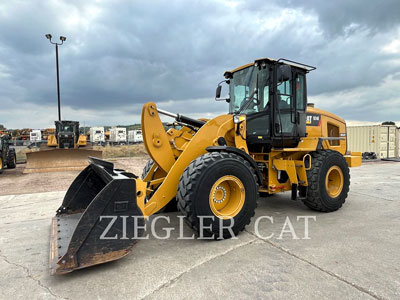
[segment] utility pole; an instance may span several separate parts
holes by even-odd
[[[60,122],[61,120],[61,110],[60,93],[59,74],[59,69],[58,50],[58,46],[61,46],[64,42],[66,39],[66,37],[62,36],[60,36],[61,43],[53,42],[52,41],[52,35],[50,34],[45,34],[46,38],[49,39],[50,43],[55,45],[56,55],[56,65],[57,83],[57,87],[58,105],[58,118]]]

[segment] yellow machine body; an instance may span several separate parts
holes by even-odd
[[[58,147],[58,143],[56,138],[55,135],[51,134],[52,135],[48,135],[47,144],[48,147]]]
[[[84,147],[87,146],[87,140],[85,135],[79,135],[78,142],[74,144],[74,149],[76,149],[80,147]],[[50,135],[48,136],[47,145],[49,147],[59,147],[59,145],[58,143],[55,135]]]
[[[346,199],[350,183],[348,167],[361,166],[361,153],[347,153],[346,121],[333,114],[310,106],[303,106],[298,118],[297,105],[289,117],[293,124],[297,124],[298,135],[289,136],[288,143],[284,143],[281,116],[279,127],[282,141],[280,145],[280,136],[270,143],[253,144],[248,141],[255,133],[247,134],[247,126],[252,122],[248,114],[236,111],[210,119],[197,120],[158,109],[155,103],[150,102],[143,105],[141,123],[144,145],[151,160],[140,178],[134,174],[115,168],[111,162],[91,158],[91,164],[82,171],[70,187],[52,222],[50,253],[50,267],[52,274],[63,274],[86,267],[118,259],[128,254],[136,242],[137,238],[126,238],[109,241],[99,238],[108,224],[100,217],[105,215],[128,223],[116,222],[111,228],[110,236],[118,236],[125,229],[139,226],[126,216],[140,217],[144,220],[158,212],[177,199],[178,208],[185,216],[190,226],[199,232],[198,219],[202,212],[213,217],[208,235],[216,233],[220,225],[212,222],[239,220],[235,223],[234,234],[241,232],[253,216],[259,193],[273,194],[291,190],[293,200],[302,200],[309,208],[320,211],[329,212],[339,209]],[[278,75],[282,76],[281,82],[291,74],[304,74],[313,69],[300,69],[307,65],[296,66],[273,60],[258,60],[252,64],[245,65],[227,73],[231,74],[256,65],[262,67],[270,63],[274,73],[273,81],[276,85]],[[174,117],[178,125],[165,130],[159,114]],[[232,236],[230,232],[222,231],[217,237],[227,238]],[[242,101],[249,104],[253,97],[248,94]],[[273,109],[265,106],[262,113],[267,112],[272,116]],[[271,92],[273,103],[277,101],[277,93]],[[307,99],[304,91],[304,104]]]
[[[321,114],[321,122],[319,126],[307,126],[308,136],[301,139],[298,147],[294,148],[272,149],[270,153],[249,153],[246,143],[246,120],[238,124],[234,124],[232,115],[222,115],[210,120],[196,132],[187,127],[183,127],[179,130],[172,128],[165,132],[156,107],[156,103],[146,103],[142,111],[142,127],[145,147],[151,158],[155,163],[152,169],[143,180],[136,178],[137,186],[141,193],[142,197],[138,197],[137,201],[145,216],[149,216],[157,212],[175,197],[179,180],[184,170],[194,159],[207,152],[207,148],[211,146],[218,146],[218,138],[223,137],[227,142],[227,146],[238,148],[248,154],[257,162],[266,163],[268,173],[263,174],[263,185],[259,186],[259,191],[271,194],[291,190],[292,183],[307,186],[307,181],[305,161],[309,158],[309,153],[317,150],[322,137],[346,137],[346,124],[344,120],[334,114],[318,109],[309,107],[307,112]],[[334,141],[322,140],[321,149],[328,149],[337,151],[345,157],[349,167],[356,167],[361,165],[361,153],[346,154],[346,138]],[[284,183],[278,183],[277,171],[285,171],[290,179]],[[153,194],[147,203],[145,195]]]

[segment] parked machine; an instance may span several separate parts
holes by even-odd
[[[225,100],[229,103],[229,113],[208,120],[204,119],[199,120],[161,110],[152,102],[145,104],[142,111],[142,127],[144,143],[151,160],[145,168],[141,179],[131,173],[115,168],[112,163],[94,158],[86,169],[82,171],[70,187],[52,222],[50,254],[50,267],[53,274],[63,274],[78,269],[118,259],[128,254],[136,242],[132,230],[139,236],[143,233],[143,219],[161,211],[169,202],[174,201],[190,227],[199,234],[216,238],[228,238],[242,231],[254,215],[259,193],[274,194],[289,191],[293,200],[300,200],[310,209],[322,212],[331,212],[339,209],[347,198],[350,182],[349,167],[361,166],[361,153],[346,153],[346,125],[343,119],[331,113],[307,105],[306,74],[316,68],[286,60],[260,59],[225,73],[225,82],[229,88],[229,99],[220,99],[221,85],[217,87],[216,100]],[[160,119],[160,114],[172,117],[183,127],[179,129],[171,128],[166,132]],[[106,227],[109,239],[101,239]],[[120,238],[124,228],[128,238]],[[111,225],[110,218],[115,221]]]
[[[30,133],[30,142],[34,143],[39,142],[42,140],[41,130],[32,130]]]
[[[69,121],[63,120],[61,121],[55,121],[55,126],[56,130],[54,135],[50,135],[48,138],[47,146],[52,147],[57,147],[61,149],[75,149],[86,146],[87,144],[85,135],[81,135],[79,131],[79,121]]]
[[[70,121],[62,120],[60,121],[55,121],[55,134],[49,134],[47,141],[47,146],[42,147],[39,151],[26,152],[27,162],[23,173],[31,173],[57,171],[81,170],[88,165],[88,157],[91,156],[101,158],[102,152],[98,150],[88,149],[80,149],[80,147],[87,147],[86,137],[85,135],[81,135],[79,131],[79,122],[75,121]]]
[[[104,127],[91,127],[90,130],[90,142],[92,143],[96,143],[100,144],[105,142],[105,134]]]
[[[9,147],[10,136],[8,134],[4,135],[0,135],[0,174],[2,174],[5,167],[11,169],[16,167],[16,154],[15,149]]]
[[[128,133],[128,142],[131,143],[142,143],[143,141],[142,131],[140,130],[129,130]]]
[[[110,129],[110,138],[109,142],[114,145],[121,144],[125,144],[127,143],[127,139],[126,128],[118,127],[114,127]]]

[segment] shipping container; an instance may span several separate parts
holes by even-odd
[[[126,144],[127,141],[126,128],[115,127],[110,129],[110,143],[115,144]]]
[[[131,143],[142,143],[143,141],[142,131],[140,130],[129,130],[128,133],[128,142]]]
[[[90,142],[95,143],[101,143],[105,142],[105,138],[104,127],[91,127],[90,130]]]
[[[372,125],[368,126],[347,126],[347,150],[355,152],[375,152],[379,158],[392,158],[397,156],[398,150],[398,142],[396,145],[396,134],[397,130],[396,126],[386,125]]]

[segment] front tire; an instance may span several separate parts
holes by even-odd
[[[182,212],[188,225],[193,229],[201,236],[219,238],[229,238],[235,236],[240,232],[244,230],[245,226],[249,224],[255,212],[258,196],[258,189],[257,178],[249,163],[239,156],[235,154],[222,152],[211,152],[203,155],[192,161],[181,176],[177,194],[178,204],[178,210]],[[202,221],[203,228],[199,228]]]
[[[154,161],[151,159],[149,159],[146,164],[142,171],[141,179],[144,179],[147,175],[151,169],[154,164]]]
[[[7,162],[7,168],[12,169],[12,168],[16,168],[16,156],[15,149],[9,149],[8,153]]]
[[[307,193],[307,198],[303,201],[306,206],[313,210],[324,212],[332,212],[337,210],[342,207],[348,195],[350,183],[350,174],[348,165],[343,155],[336,151],[330,150],[318,150],[318,151],[311,153],[312,159],[312,164],[311,168],[307,173],[308,186]]]

